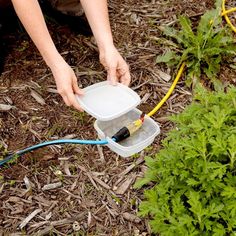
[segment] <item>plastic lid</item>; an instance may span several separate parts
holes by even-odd
[[[120,116],[124,114],[137,106],[140,102],[140,98],[137,93],[128,87],[123,85],[119,83],[115,86],[108,83],[108,80],[103,82],[97,83],[83,89],[85,93],[83,96],[76,96],[82,108],[88,113],[94,117],[98,120],[104,121],[111,120]]]

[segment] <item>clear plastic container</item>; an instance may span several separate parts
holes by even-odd
[[[140,102],[140,98],[138,94],[128,87],[123,85],[119,83],[115,86],[109,84],[108,81],[97,83],[82,89],[86,93],[82,96],[76,96],[80,104],[85,111],[98,120],[105,121],[111,120],[122,115],[136,107]]]
[[[141,128],[133,135],[122,141],[118,143],[114,142],[111,138],[118,130],[130,123],[136,120],[140,117],[141,111],[137,109],[134,109],[130,111],[117,118],[107,121],[95,120],[94,126],[97,132],[100,139],[107,139],[108,141],[107,146],[113,151],[123,157],[128,157],[134,154],[139,152],[148,146],[153,142],[155,137],[160,133],[160,128],[158,124],[151,118],[146,116],[143,124]]]

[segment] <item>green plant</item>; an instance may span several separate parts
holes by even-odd
[[[236,87],[228,88],[227,94],[221,91],[211,93],[202,88],[198,87],[195,97],[195,101],[182,113],[172,118],[177,124],[177,128],[171,131],[163,142],[163,149],[157,154],[153,158],[149,157],[145,158],[148,168],[143,179],[139,180],[134,187],[140,187],[149,183],[149,189],[145,191],[145,200],[141,203],[139,215],[144,216],[149,216],[152,218],[150,222],[153,232],[158,233],[162,236],[172,235],[207,235],[211,236],[236,235]]]
[[[169,50],[163,55],[157,57],[156,61],[157,63],[164,62],[171,66],[175,66],[180,65],[184,61],[186,62],[188,70],[187,71],[187,84],[191,84],[194,78],[199,78],[203,72],[209,79],[214,80],[220,69],[220,67],[223,57],[229,56],[223,59],[227,60],[231,56],[235,55],[236,51],[235,42],[230,30],[225,26],[222,25],[221,8],[221,0],[217,0],[215,9],[207,11],[201,18],[197,27],[193,30],[192,24],[189,18],[184,16],[179,16],[179,22],[181,27],[179,31],[170,27],[165,27],[163,30],[165,35],[174,40],[175,44],[171,48],[174,50]]]
[[[65,129],[63,125],[59,123],[54,123],[56,124],[53,124],[51,128],[48,130],[46,135],[44,136],[47,138],[49,138],[54,135],[57,135]]]
[[[0,160],[3,160],[7,153],[8,152],[6,147],[2,144],[0,142]]]
[[[76,110],[72,109],[70,111],[72,115],[73,118],[77,121],[81,122],[81,124],[85,124],[88,119],[89,119],[87,115],[88,114],[84,112],[80,112]]]

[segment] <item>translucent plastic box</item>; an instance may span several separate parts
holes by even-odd
[[[106,139],[108,142],[108,147],[113,151],[123,157],[128,157],[142,150],[153,142],[155,137],[160,133],[160,129],[157,123],[149,117],[146,116],[143,125],[136,133],[124,140],[118,143],[112,140],[112,136],[119,130],[139,118],[142,112],[135,107],[140,103],[140,96],[131,89],[119,83],[115,86],[111,85],[106,81],[92,85],[82,90],[86,93],[82,96],[78,96],[78,100],[84,110],[97,119],[94,124],[96,130],[100,139]]]
[[[158,124],[151,118],[146,116],[144,123],[140,129],[133,135],[122,141],[118,143],[114,142],[111,138],[119,129],[133,121],[137,120],[142,112],[138,109],[134,109],[119,117],[109,121],[103,121],[95,120],[94,126],[97,132],[100,139],[108,139],[108,147],[113,151],[123,157],[128,157],[142,150],[148,146],[153,142],[155,137],[160,133],[160,129]]]

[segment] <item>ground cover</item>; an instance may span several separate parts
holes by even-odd
[[[39,150],[21,157],[16,163],[0,171],[0,233],[7,235],[9,233],[24,233],[28,235],[48,235],[52,233],[59,235],[150,235],[150,231],[147,221],[137,217],[138,206],[143,196],[143,192],[132,188],[134,181],[145,172],[144,157],[156,153],[160,148],[160,142],[174,125],[168,118],[169,115],[179,113],[190,103],[192,98],[191,89],[186,87],[183,76],[169,100],[153,118],[161,125],[162,133],[149,148],[131,158],[123,159],[113,153],[107,147],[69,145],[52,147]],[[62,138],[69,138],[92,139],[97,137],[93,125],[94,119],[87,115],[66,107],[58,94],[51,74],[32,43],[24,32],[21,30],[8,35],[8,53],[3,73],[0,78],[0,103],[10,105],[9,110],[0,112],[0,143],[10,151],[17,150],[47,140]],[[168,74],[173,76],[175,72],[161,64],[155,65],[156,56],[164,53],[164,49],[156,42],[156,38],[162,38],[162,32],[158,30],[158,26],[167,24],[171,25],[175,24],[178,15],[183,14],[197,21],[203,13],[214,5],[214,1],[172,1],[142,0],[138,1],[130,0],[123,1],[110,1],[109,8],[115,43],[130,65],[132,77],[131,87],[142,97],[142,103],[139,108],[147,112],[164,96],[171,84]],[[106,75],[98,60],[97,48],[92,38],[75,34],[66,26],[59,25],[49,18],[48,22],[51,34],[60,52],[74,68],[79,79],[79,84],[84,87],[105,79]],[[219,76],[224,83],[236,83],[236,74],[230,65],[225,64],[221,69]],[[27,222],[27,216],[34,216],[31,220]]]

